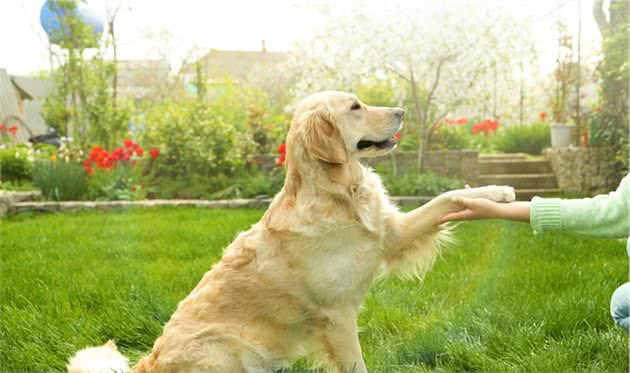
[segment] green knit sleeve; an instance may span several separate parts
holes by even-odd
[[[560,206],[561,200],[557,198],[549,198],[547,199],[538,197],[534,197],[530,209],[530,224],[535,233],[542,233],[551,230],[559,230],[561,226]]]
[[[630,176],[626,176],[616,191],[606,195],[600,195],[593,198],[563,200],[559,199],[547,199],[535,197],[532,201],[530,215],[530,220],[533,230],[538,233],[553,230],[559,230],[586,236],[605,238],[624,238],[629,236],[630,232],[629,218],[630,212]]]

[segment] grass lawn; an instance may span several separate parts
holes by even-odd
[[[374,285],[360,319],[362,348],[370,372],[481,371],[557,372],[578,371],[618,372],[628,370],[628,342],[622,330],[614,326],[609,315],[609,298],[615,288],[627,279],[628,261],[623,243],[616,241],[598,241],[553,234],[534,237],[527,225],[497,221],[464,223],[458,229],[459,243],[447,250],[423,282],[389,279]],[[179,300],[185,297],[238,231],[246,229],[263,215],[259,210],[153,209],[126,212],[23,216],[0,221],[0,371],[62,371],[70,355],[80,348],[101,344],[109,338],[115,339],[125,354],[134,360],[149,350]],[[301,361],[292,371],[303,371],[307,365]]]

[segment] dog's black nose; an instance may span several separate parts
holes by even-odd
[[[393,108],[394,114],[395,116],[402,120],[404,117],[404,110],[399,108],[395,108],[394,110]]]

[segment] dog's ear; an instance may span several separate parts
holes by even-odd
[[[303,114],[301,120],[299,131],[306,152],[310,157],[332,164],[341,164],[347,162],[348,158],[347,152],[340,132],[336,125],[334,116],[326,109],[322,107],[318,107]]]

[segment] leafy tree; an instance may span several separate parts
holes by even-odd
[[[456,14],[448,10],[440,12],[421,14],[412,13],[384,15],[380,18],[369,17],[357,10],[353,16],[333,19],[308,43],[304,43],[297,47],[293,54],[292,66],[297,82],[293,94],[299,98],[318,90],[329,89],[354,90],[367,80],[376,77],[393,80],[394,95],[407,109],[407,123],[415,124],[407,133],[415,133],[418,143],[418,166],[422,168],[422,154],[429,148],[434,123],[442,119],[459,107],[469,105],[478,100],[479,82],[490,74],[496,74],[495,67],[514,65],[515,59],[530,54],[525,32],[512,18],[501,15],[494,15],[471,8]],[[486,92],[494,88],[485,87]]]
[[[624,0],[610,0],[608,9],[609,17],[607,21],[603,8],[604,0],[594,0],[593,5],[593,14],[599,28],[602,38],[602,47],[603,57],[599,64],[597,69],[600,81],[600,95],[602,102],[601,112],[597,113],[600,125],[599,137],[615,149],[619,163],[621,172],[627,172],[628,166],[628,133],[630,129],[628,125],[628,105],[630,81],[630,67],[628,59],[628,46],[630,42],[630,3]]]
[[[106,147],[118,141],[125,128],[125,123],[129,120],[130,111],[128,106],[116,105],[117,100],[115,90],[116,62],[105,61],[103,55],[113,39],[109,38],[100,44],[90,25],[84,23],[77,12],[77,0],[59,0],[54,2],[49,2],[64,27],[59,28],[58,35],[53,35],[53,40],[59,40],[59,44],[63,49],[63,63],[51,74],[55,84],[55,93],[46,99],[42,112],[47,123],[61,133],[72,137],[80,148],[86,148],[89,143],[98,143]],[[110,36],[113,29],[111,25],[115,22],[110,18]]]

